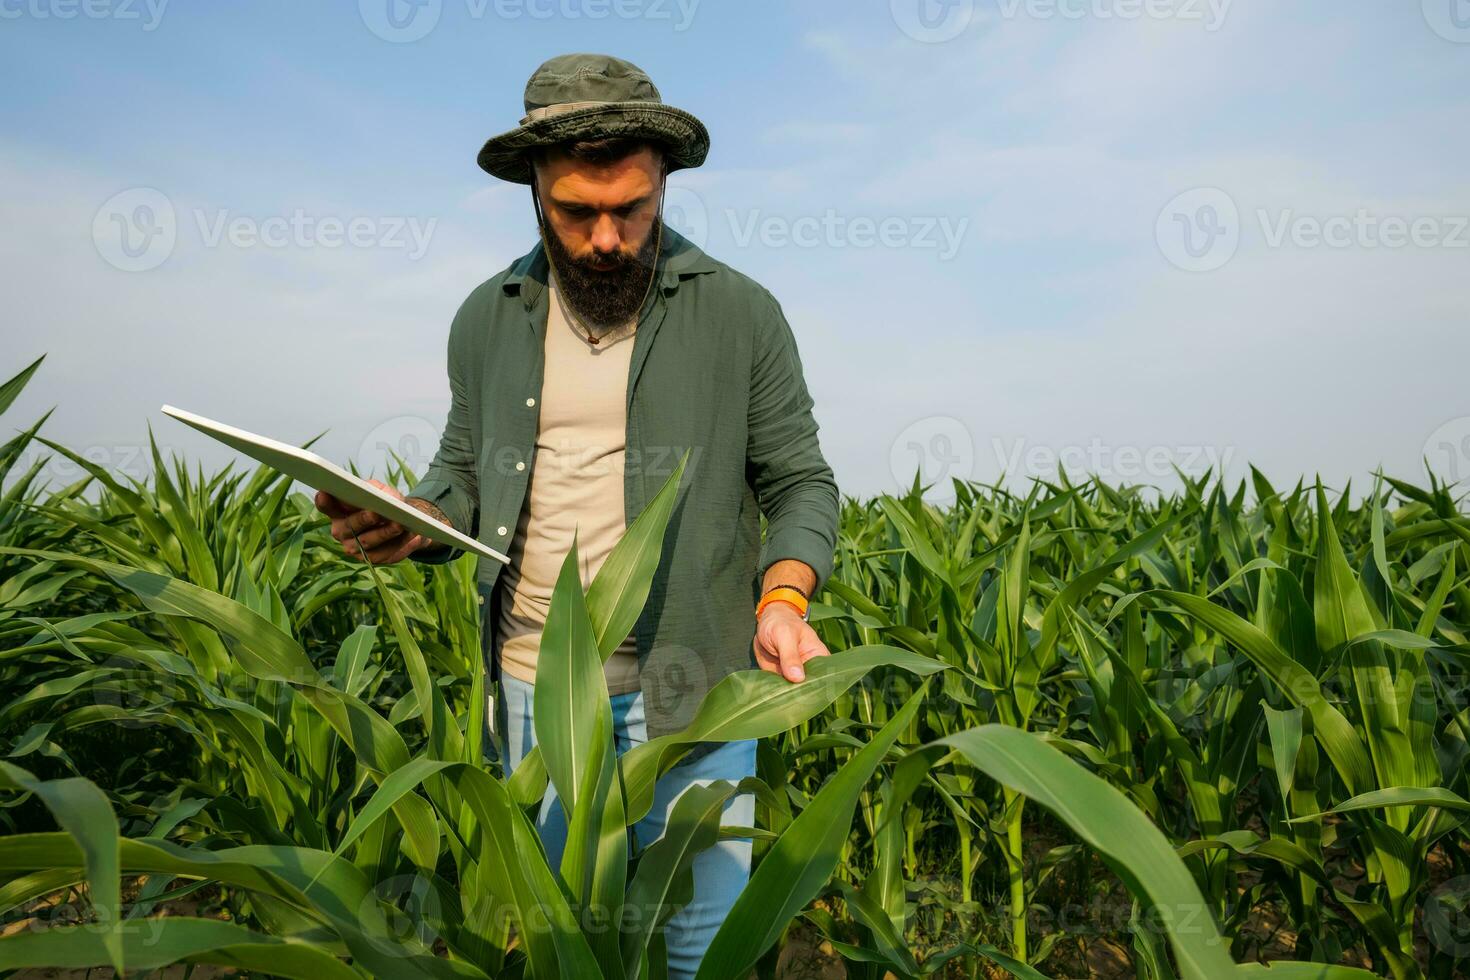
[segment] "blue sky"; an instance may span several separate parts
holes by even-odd
[[[296,442],[328,430],[320,449],[371,468],[385,443],[425,460],[448,405],[443,346],[452,314],[467,293],[535,243],[527,190],[488,178],[473,162],[482,140],[517,123],[526,76],[546,57],[570,51],[612,52],[649,70],[667,101],[700,115],[713,136],[706,166],[671,177],[668,206],[713,255],[758,279],[780,299],[798,339],[827,454],[847,494],[893,491],[912,478],[1049,476],[1059,462],[1122,482],[1170,483],[1171,463],[1195,473],[1213,461],[1238,478],[1252,462],[1281,483],[1318,472],[1337,487],[1376,468],[1420,479],[1426,452],[1444,474],[1470,479],[1470,0],[1336,3],[1314,0],[812,0],[734,3],[722,0],[392,0],[401,30],[385,26],[389,0],[332,3],[0,0],[0,179],[0,245],[6,300],[2,376],[47,351],[46,369],[4,423],[14,428],[56,405],[47,433],[107,464],[140,476],[150,422],[162,445],[216,467],[231,457],[156,411],[164,401]],[[120,252],[122,235],[162,222],[171,234]]]

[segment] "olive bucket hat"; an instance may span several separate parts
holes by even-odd
[[[524,95],[525,114],[517,128],[488,139],[477,156],[480,167],[494,176],[516,183],[531,184],[532,173],[528,150],[574,140],[625,137],[648,139],[663,146],[669,171],[700,166],[708,153],[709,139],[705,126],[693,114],[663,103],[659,91],[646,73],[630,62],[609,55],[578,53],[557,56],[543,63],[529,78]]]

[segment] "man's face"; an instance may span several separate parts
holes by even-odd
[[[549,231],[548,242],[567,300],[579,315],[594,327],[609,328],[635,317],[647,290],[655,257],[657,216],[662,177],[659,159],[652,149],[645,148],[618,161],[606,164],[591,164],[554,151],[536,167],[536,188]]]

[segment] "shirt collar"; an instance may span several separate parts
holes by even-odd
[[[694,243],[665,224],[659,259],[661,289],[667,295],[677,290],[681,280],[703,273],[716,271],[717,264]],[[502,284],[502,288],[506,295],[520,295],[527,310],[532,309],[546,285],[549,268],[542,243],[538,240],[533,249],[515,261]]]

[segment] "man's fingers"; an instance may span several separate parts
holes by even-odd
[[[344,552],[348,557],[363,559],[365,550],[366,560],[374,564],[390,564],[399,560],[416,548],[415,540],[419,536],[410,534],[400,534],[381,540],[369,541],[368,536],[359,535],[356,539],[349,538],[344,544]],[[357,546],[360,541],[362,545],[362,550]]]
[[[414,536],[409,535],[406,539],[399,539],[378,548],[370,549],[368,553],[370,562],[376,565],[394,564],[406,557],[416,548],[410,543]]]
[[[344,517],[353,512],[353,508],[347,506],[326,491],[318,490],[315,496],[315,505],[318,511],[333,519]]]
[[[774,630],[773,642],[776,654],[779,659],[782,675],[789,681],[795,683],[805,679],[805,672],[802,666],[803,661],[798,633],[785,624],[781,624],[782,628]]]
[[[830,651],[820,639],[814,630],[808,626],[803,630],[804,634],[800,645],[802,663],[817,657],[831,656]]]
[[[782,649],[780,656],[782,674],[789,681],[796,683],[805,680],[805,673],[799,648],[794,645],[790,645]]]
[[[763,641],[757,636],[753,645],[757,666],[761,669],[772,673],[781,674],[781,667],[779,657],[767,648]]]
[[[359,532],[354,532],[344,529],[342,540],[344,550],[351,554],[356,554],[362,551],[370,551],[388,542],[398,540],[406,531],[400,526],[391,522]]]
[[[400,501],[405,499],[405,495],[395,487],[376,479],[370,479],[368,483],[392,497]]]
[[[764,629],[758,630],[754,646],[758,664],[763,669],[778,673],[792,683],[804,681],[806,675],[803,665],[807,660],[830,653],[812,628],[802,620],[782,617],[781,621],[764,624]]]
[[[399,539],[405,534],[406,529],[394,522],[389,522],[380,526],[363,531],[348,539],[348,543],[356,542],[363,548],[370,550],[385,543]]]
[[[365,510],[359,510],[346,516],[342,521],[344,533],[349,537],[353,533],[361,534],[365,530],[388,523],[386,518],[373,512]]]
[[[395,560],[394,555],[397,549],[391,545],[374,549],[370,549],[367,553],[365,560],[369,563],[375,565],[382,565],[391,564]]]

